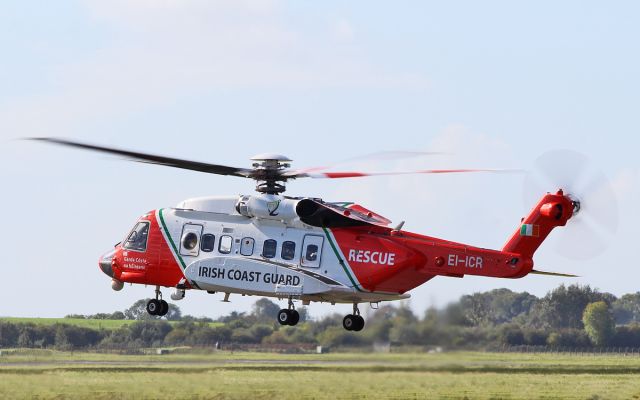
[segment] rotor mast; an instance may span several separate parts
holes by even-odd
[[[256,191],[260,193],[271,194],[276,195],[286,191],[285,182],[292,177],[288,177],[282,173],[289,167],[292,160],[285,156],[271,153],[262,153],[251,158],[253,162],[253,169],[249,177],[257,181]]]

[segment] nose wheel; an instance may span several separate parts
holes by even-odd
[[[350,331],[361,331],[364,327],[365,323],[364,319],[361,315],[356,303],[354,303],[353,308],[353,314],[349,314],[344,317],[343,322],[343,326],[345,330]]]
[[[278,313],[277,319],[280,325],[285,325],[294,326],[299,322],[300,316],[297,310],[295,310],[292,298],[289,298],[288,307],[287,309],[281,309]]]
[[[168,313],[169,307],[168,303],[162,299],[162,294],[160,291],[159,286],[157,286],[155,292],[156,299],[151,299],[147,304],[146,309],[149,314],[154,316],[158,316],[162,317]]]

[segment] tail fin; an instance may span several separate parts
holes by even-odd
[[[523,219],[520,226],[503,247],[503,251],[520,254],[526,257],[532,258],[534,253],[555,227],[564,226],[573,215],[575,203],[571,198],[565,195],[561,189],[557,193],[553,194],[547,193],[532,210],[527,217]]]

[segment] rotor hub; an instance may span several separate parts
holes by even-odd
[[[581,209],[581,205],[580,201],[576,199],[572,199],[573,211],[573,215],[577,215],[580,211]]]
[[[577,215],[580,211],[581,207],[581,203],[580,200],[573,195],[571,194],[567,194],[566,197],[568,197],[571,202],[572,206],[572,216],[573,216]],[[558,194],[564,195],[564,191],[560,190],[559,189]]]
[[[252,165],[253,169],[249,176],[257,182],[256,187],[256,191],[260,193],[271,194],[280,194],[286,190],[285,182],[291,178],[284,175],[283,172],[290,167],[292,160],[285,156],[277,154],[265,153],[254,156],[250,160],[255,161]]]

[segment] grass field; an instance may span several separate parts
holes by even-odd
[[[29,323],[49,325],[60,324],[60,323],[95,329],[101,329],[112,330],[137,322],[134,320],[114,320],[92,319],[70,318],[33,318],[11,317],[0,317],[0,321],[5,321],[15,323]],[[209,322],[209,326],[218,326],[223,324],[220,322]],[[177,324],[177,321],[167,321],[171,324]]]
[[[336,398],[359,399],[393,398],[474,399],[640,399],[640,356],[477,353],[461,352],[434,354],[359,354],[283,355],[260,353],[216,353],[208,355],[173,354],[160,356],[127,356],[104,354],[27,351],[0,356],[0,398],[74,399],[79,398],[115,398],[272,399],[332,399]]]

